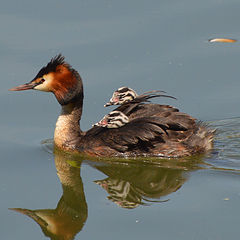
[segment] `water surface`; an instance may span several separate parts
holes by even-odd
[[[0,51],[1,74],[0,105],[1,110],[0,127],[1,132],[0,141],[1,160],[0,179],[0,207],[1,239],[48,239],[54,235],[78,239],[133,239],[160,238],[168,240],[177,239],[236,239],[239,234],[240,167],[239,134],[240,126],[239,91],[240,87],[239,74],[239,61],[240,49],[239,42],[232,44],[211,44],[206,41],[214,37],[228,37],[240,39],[239,24],[240,20],[239,11],[240,3],[234,0],[172,1],[109,1],[46,1],[36,2],[25,0],[21,2],[15,0],[1,3],[0,16],[0,26],[1,32]],[[13,93],[6,90],[12,87],[30,81],[48,60],[60,52],[66,56],[66,60],[81,73],[85,90],[84,109],[81,125],[82,129],[87,129],[110,110],[102,107],[110,97],[113,90],[121,86],[130,86],[139,93],[155,89],[164,90],[179,100],[162,99],[157,102],[174,105],[182,111],[209,123],[211,127],[217,129],[214,150],[207,155],[189,159],[173,160],[129,160],[110,162],[97,161],[51,152],[51,143],[45,141],[52,138],[59,107],[51,94],[35,92]],[[14,212],[8,208],[17,208]]]

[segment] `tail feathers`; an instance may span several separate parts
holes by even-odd
[[[216,131],[215,129],[211,129],[206,125],[205,125],[200,122],[196,125],[199,127],[195,130],[197,131],[188,139],[188,145],[192,148],[194,152],[200,152],[198,153],[205,152],[206,152],[212,149],[213,147],[213,142]]]

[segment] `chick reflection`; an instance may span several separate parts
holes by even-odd
[[[62,154],[57,153],[55,156],[55,162],[58,176],[62,184],[63,194],[58,203],[56,209],[47,209],[33,210],[17,208],[13,208],[10,210],[14,210],[28,216],[38,223],[42,230],[44,234],[52,239],[57,240],[67,240],[74,239],[74,237],[83,227],[88,215],[87,204],[85,198],[82,180],[80,176],[80,172],[79,168],[75,168],[68,164],[68,160],[71,160],[68,155],[66,156]],[[82,163],[78,161],[78,167]]]
[[[99,185],[105,189],[109,193],[108,199],[112,201],[121,207],[130,209],[135,208],[140,205],[145,205],[151,202],[163,202],[168,201],[168,199],[160,200],[163,196],[166,196],[173,192],[177,191],[184,183],[187,179],[184,169],[176,169],[162,168],[158,166],[149,165],[133,164],[129,165],[103,166],[94,166],[99,170],[108,176],[108,178],[101,180],[94,181]]]

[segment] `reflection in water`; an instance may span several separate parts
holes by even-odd
[[[96,166],[96,168],[108,176],[108,178],[101,180],[96,180],[95,182],[106,190],[109,194],[108,199],[112,201],[118,205],[124,208],[134,208],[140,205],[146,205],[147,202],[164,202],[168,200],[159,201],[160,198],[178,190],[183,184],[187,178],[185,173],[183,169],[174,169],[160,168],[156,166],[143,166],[134,164],[134,166],[110,166]]]
[[[164,202],[169,199],[160,200],[160,198],[178,190],[184,183],[187,179],[186,171],[191,170],[197,167],[193,162],[177,160],[174,166],[174,160],[161,161],[161,164],[146,164],[142,162],[136,162],[136,158],[134,161],[122,162],[115,161],[110,163],[87,161],[88,164],[108,176],[106,179],[94,181],[103,187],[109,194],[109,199],[118,205],[124,208],[133,209],[140,205],[145,205],[150,202]],[[59,240],[63,239],[68,240],[74,239],[75,235],[80,232],[83,227],[88,215],[88,209],[83,188],[83,184],[80,174],[81,165],[84,158],[56,151],[54,154],[57,173],[63,189],[63,194],[58,203],[56,209],[43,209],[33,210],[18,208],[12,208],[10,209],[21,213],[33,219],[41,228],[44,234],[52,239]]]
[[[66,162],[69,158],[69,155],[67,159],[64,154],[55,154],[55,163],[57,171],[58,176],[62,184],[63,194],[58,203],[56,209],[46,209],[34,210],[15,208],[11,208],[14,210],[30,217],[39,224],[44,234],[52,239],[62,240],[60,239],[69,240],[74,238],[74,237],[83,227],[88,215],[87,205],[84,193],[82,180],[80,174],[79,168],[73,167]]]

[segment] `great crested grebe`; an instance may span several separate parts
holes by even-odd
[[[190,116],[169,105],[163,105],[140,102],[143,100],[133,101],[120,106],[115,110],[121,112],[127,116],[129,120],[125,125],[117,128],[111,128],[95,126],[85,132],[81,131],[79,123],[82,115],[83,95],[83,87],[82,80],[79,74],[65,61],[63,56],[60,54],[55,57],[44,67],[40,70],[34,79],[30,82],[11,89],[11,91],[19,91],[31,89],[49,92],[52,92],[62,107],[61,113],[57,121],[54,136],[54,143],[56,147],[68,151],[73,151],[93,156],[149,156],[172,157],[182,157],[205,152],[211,149],[213,144],[213,131],[200,123]]]
[[[123,113],[119,111],[113,111],[111,112],[103,117],[104,118],[97,123],[92,126],[97,126],[111,128],[118,128],[123,126],[127,123],[129,122],[129,118]]]
[[[140,95],[139,95],[132,89],[128,87],[121,87],[114,91],[114,92],[111,98],[108,103],[107,103],[103,106],[106,107],[113,105],[121,105],[130,102],[134,101],[139,102],[149,102],[149,100],[147,99],[158,97],[166,97],[174,99],[176,99],[177,98],[167,95],[165,95],[166,92],[157,90],[146,92]]]

